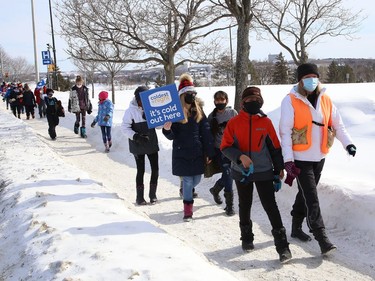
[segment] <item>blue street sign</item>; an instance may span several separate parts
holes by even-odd
[[[42,55],[43,65],[47,65],[52,64],[50,53],[50,51],[42,51]]]
[[[163,124],[168,121],[175,122],[184,119],[183,110],[180,101],[178,92],[175,84],[172,84],[153,89],[146,91],[140,93],[140,96],[144,110],[147,122],[148,128],[153,128],[164,125]]]

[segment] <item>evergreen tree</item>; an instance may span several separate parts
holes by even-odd
[[[276,62],[273,68],[272,81],[273,84],[289,84],[289,69],[287,63],[284,58],[284,57],[281,52],[276,58]]]
[[[339,79],[340,74],[338,73],[340,73],[338,64],[333,60],[329,66],[328,69],[327,73],[327,77],[326,82],[329,83],[339,83],[340,77]]]

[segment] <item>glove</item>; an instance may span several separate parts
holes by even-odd
[[[294,162],[290,161],[283,164],[285,165],[285,169],[287,173],[287,176],[284,182],[290,186],[292,186],[293,181],[300,173],[300,169],[297,167],[296,167]]]
[[[133,137],[133,140],[137,143],[147,143],[149,140],[149,136],[145,134],[143,134],[135,133]]]
[[[274,187],[275,192],[277,192],[281,189],[282,185],[281,183],[280,176],[278,175],[274,175],[273,185]]]
[[[87,109],[87,113],[90,115],[92,112],[93,111],[89,109],[88,111]]]
[[[251,163],[248,170],[246,170],[242,169],[242,179],[239,181],[244,184],[248,184],[250,181],[250,175],[254,173],[254,165]]]
[[[346,149],[349,154],[350,155],[354,157],[356,153],[356,146],[352,144],[351,144],[347,146]]]
[[[94,121],[91,123],[91,127],[94,128],[96,124],[96,122]]]
[[[107,115],[102,119],[106,122],[111,118],[109,117],[111,116]]]

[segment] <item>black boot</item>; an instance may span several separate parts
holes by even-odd
[[[224,192],[224,194],[226,206],[225,210],[226,214],[226,215],[231,216],[235,215],[235,212],[233,208],[233,192]]]
[[[150,184],[150,188],[149,193],[150,202],[151,204],[155,204],[157,201],[156,192],[157,188],[157,184]]]
[[[75,123],[74,126],[74,133],[77,134],[79,133],[79,123]]]
[[[85,127],[81,127],[80,130],[80,134],[82,138],[87,138],[86,129]]]
[[[220,205],[221,203],[222,205],[222,200],[219,194],[220,192],[224,187],[224,186],[219,185],[217,181],[213,187],[209,189],[210,192],[213,196],[215,203]]]
[[[314,229],[313,234],[315,238],[318,242],[321,250],[322,255],[326,255],[332,252],[338,248],[333,244],[330,241],[327,236],[324,228],[320,228],[322,229],[315,230]]]
[[[243,250],[248,252],[254,249],[254,243],[253,245],[254,237],[252,230],[252,223],[251,221],[249,225],[241,225],[240,223],[241,236],[240,240],[242,240],[242,248]]]
[[[288,243],[286,235],[286,231],[284,227],[281,228],[272,230],[272,234],[274,238],[274,243],[276,247],[276,251],[278,252],[280,262],[283,263],[291,259],[292,257],[289,247],[289,243]]]
[[[141,186],[137,186],[136,189],[137,194],[136,199],[136,204],[139,205],[146,205],[147,203],[144,198],[144,185],[139,185]]]
[[[303,232],[302,227],[302,225],[304,218],[301,218],[293,217],[292,222],[292,226],[291,237],[300,239],[300,240],[304,242],[311,241],[311,237],[307,234]]]

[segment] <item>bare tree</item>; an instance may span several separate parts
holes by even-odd
[[[308,61],[308,50],[311,45],[318,42],[323,37],[329,36],[332,37],[343,36],[349,39],[353,39],[353,37],[363,19],[361,16],[362,11],[354,12],[343,7],[343,0],[270,0],[262,3],[254,13],[254,17],[259,25],[290,54],[295,64],[298,65]]]
[[[73,36],[81,38],[90,46],[99,42],[106,44],[112,44],[116,51],[111,58],[101,58],[96,61],[107,61],[111,62],[157,64],[163,66],[166,74],[166,83],[173,83],[175,78],[175,68],[187,61],[197,62],[202,60],[195,60],[187,50],[190,45],[195,46],[216,31],[228,28],[211,28],[213,24],[230,15],[223,13],[222,8],[212,5],[209,1],[201,0],[150,0],[146,1],[118,0],[63,0],[57,7],[63,36],[71,37],[71,45],[78,44]],[[136,50],[140,52],[137,58],[125,56],[121,51],[125,49]],[[175,62],[177,52],[185,50],[184,59]]]
[[[83,59],[72,58],[74,63],[81,72],[84,73],[85,81],[86,84],[88,79],[89,80],[91,85],[92,97],[93,99],[94,97],[94,88],[95,90],[94,83],[94,77],[95,71],[97,71],[99,67],[99,63],[92,61],[86,61]]]
[[[249,59],[250,49],[249,34],[251,26],[251,22],[253,17],[253,8],[257,5],[257,1],[245,0],[211,0],[219,6],[227,9],[236,20],[237,22],[237,49],[236,53],[235,74],[235,90],[236,90],[234,106],[236,110],[240,110],[241,95],[243,91],[247,85],[247,78],[249,67]]]
[[[107,70],[110,75],[110,78],[112,90],[112,101],[114,105],[115,103],[115,89],[114,80],[116,76],[126,65],[126,63],[107,62],[103,62],[102,61],[101,66]]]

